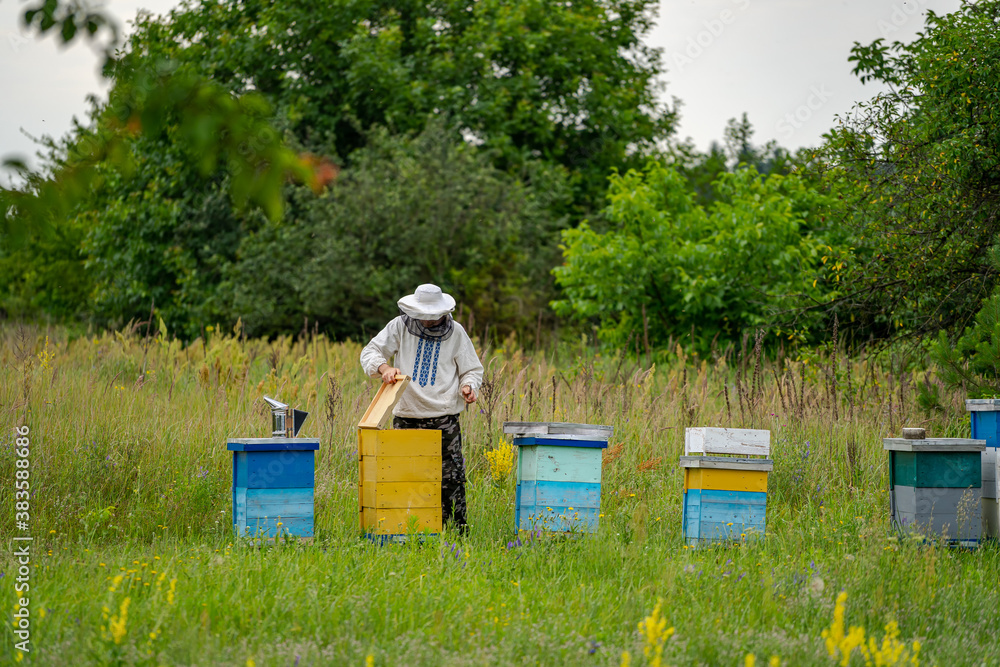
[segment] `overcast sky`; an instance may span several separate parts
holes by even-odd
[[[870,98],[878,90],[858,83],[847,60],[853,42],[868,43],[879,37],[908,42],[922,26],[927,9],[943,14],[959,8],[960,0],[661,0],[658,25],[647,40],[664,51],[666,99],[677,97],[682,102],[679,137],[692,137],[702,149],[721,137],[727,119],[747,113],[760,143],[774,138],[788,149],[818,144],[822,134],[834,125],[834,115],[846,113],[855,102]],[[19,26],[25,0],[0,0],[0,157],[22,156],[34,164],[35,147],[27,135],[62,135],[70,129],[73,116],[84,118],[88,94],[105,95],[107,88],[97,73],[99,58],[83,43],[64,50],[51,36],[42,41],[23,32]],[[172,0],[118,0],[102,3],[125,26],[140,7],[162,14],[180,3]]]

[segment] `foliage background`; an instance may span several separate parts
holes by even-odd
[[[193,2],[165,18],[146,17],[120,52],[109,35],[105,71],[115,85],[85,124],[49,146],[50,161],[21,188],[1,191],[0,307],[7,318],[68,326],[0,328],[0,427],[31,425],[36,555],[32,600],[39,662],[234,664],[321,662],[475,664],[537,660],[546,664],[672,663],[819,664],[863,659],[840,637],[848,624],[934,663],[996,662],[997,547],[957,552],[889,533],[883,438],[918,423],[940,436],[968,436],[963,397],[995,391],[998,330],[995,285],[997,36],[1000,1],[967,2],[955,15],[928,17],[926,34],[911,44],[855,45],[857,73],[891,84],[891,93],[858,105],[815,152],[754,145],[747,119],[729,123],[722,144],[703,154],[671,137],[677,110],[657,103],[663,63],[642,41],[653,3],[643,0],[430,2]],[[356,539],[354,423],[375,390],[356,367],[359,344],[394,313],[394,299],[428,279],[456,294],[488,368],[478,409],[465,417],[473,535],[378,550]],[[534,540],[511,530],[513,479],[488,472],[507,419],[594,422],[616,427],[603,462],[601,531],[578,539]],[[227,436],[265,434],[264,392],[306,408],[322,443],[317,478],[317,541],[312,545],[234,543],[228,523],[229,458],[221,445]],[[694,425],[767,428],[774,434],[767,539],[693,552],[680,539],[679,455],[683,428]],[[62,40],[102,38],[106,25],[74,3],[45,0],[27,19],[42,32],[60,30]],[[16,610],[11,587],[0,602]]]
[[[671,138],[677,111],[658,102],[664,74],[660,53],[642,43],[656,5],[646,0],[596,0],[552,7],[540,2],[333,3],[318,11],[310,4],[191,1],[165,17],[142,16],[120,52],[108,48],[105,71],[114,84],[108,101],[96,101],[89,123],[48,146],[49,164],[18,190],[4,190],[0,267],[11,279],[0,290],[0,311],[8,317],[107,327],[160,316],[186,341],[198,336],[207,322],[242,323],[248,334],[273,336],[311,326],[338,339],[364,339],[396,312],[392,302],[422,280],[437,282],[459,298],[465,323],[530,342],[597,329],[610,346],[641,343],[648,359],[671,352],[675,339],[703,352],[767,326],[805,343],[818,343],[837,321],[856,341],[883,342],[946,332],[950,339],[968,325],[995,287],[997,124],[998,1],[966,3],[953,15],[927,15],[925,32],[913,42],[856,44],[849,57],[861,79],[883,82],[890,90],[856,106],[814,151],[754,145],[746,116],[725,128],[723,143],[704,153]],[[62,39],[99,39],[106,31],[100,16],[51,0],[26,15],[41,32],[60,29]]]

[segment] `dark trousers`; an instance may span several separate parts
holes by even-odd
[[[415,418],[393,417],[393,429],[417,429],[440,430],[442,434],[442,517],[444,522],[453,521],[462,530],[467,522],[465,486],[466,476],[462,448],[459,414],[428,418]]]

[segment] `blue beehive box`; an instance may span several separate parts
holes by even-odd
[[[234,531],[239,536],[275,538],[284,534],[309,539],[314,536],[314,487],[315,453],[319,447],[318,438],[297,438],[274,437],[229,439],[226,448],[233,453],[233,482],[232,486]]]
[[[554,423],[510,422],[504,424],[504,433],[514,436],[513,443],[518,449],[518,459],[515,510],[515,527],[519,530],[540,530],[566,532],[597,532],[600,513],[602,454],[612,433],[611,427],[597,425]]]
[[[971,429],[971,439],[984,440],[986,444],[985,450],[981,453],[981,494],[982,536],[996,539],[1000,537],[1000,508],[998,508],[998,495],[1000,495],[1000,458],[997,453],[1000,449],[1000,399],[968,399],[965,406],[970,413]]]
[[[716,542],[739,541],[765,536],[766,529],[767,483],[774,462],[767,458],[770,453],[770,432],[766,430],[736,429],[699,427],[685,429],[685,455],[679,459],[684,472],[683,491],[682,532],[688,545],[695,546]]]

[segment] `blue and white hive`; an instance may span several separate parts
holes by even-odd
[[[560,532],[596,532],[599,524],[601,493],[602,454],[613,431],[612,427],[598,425],[537,422],[506,422],[503,433],[513,436],[513,443],[518,449],[517,481],[515,511],[515,526],[516,530]]]
[[[273,538],[286,535],[311,539],[314,535],[314,521],[315,453],[319,447],[319,438],[299,438],[273,437],[269,438],[240,438],[227,440],[227,449],[233,452],[233,482],[232,487],[234,532],[239,536]]]
[[[705,543],[742,540],[765,536],[766,526],[767,485],[769,471],[773,470],[773,462],[768,457],[770,453],[770,432],[765,430],[715,428],[702,427],[685,429],[685,455],[679,459],[684,475],[682,521],[682,533],[687,544],[694,546]]]

